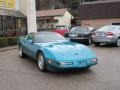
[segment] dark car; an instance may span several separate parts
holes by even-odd
[[[92,39],[91,38],[92,34],[94,31],[95,30],[91,27],[90,27],[76,26],[78,27],[73,27],[70,32],[69,35],[70,40],[72,41],[84,43],[88,45],[92,43]]]

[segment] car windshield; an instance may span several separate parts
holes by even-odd
[[[65,26],[56,26],[56,29],[61,29],[59,30],[67,29],[67,27]]]
[[[89,33],[90,31],[90,29],[86,27],[73,27],[71,30],[71,32],[82,33]]]
[[[35,43],[41,43],[54,42],[62,41],[66,41],[68,40],[64,38],[64,37],[57,33],[38,33],[40,34],[36,34],[34,40]]]

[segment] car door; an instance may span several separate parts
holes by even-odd
[[[26,38],[26,39],[24,43],[24,49],[25,53],[31,57],[33,57],[34,59],[35,53],[34,49],[35,51],[35,46],[33,42],[34,36],[35,35],[28,35]]]

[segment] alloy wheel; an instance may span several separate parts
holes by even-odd
[[[45,67],[44,58],[42,54],[38,54],[38,66],[41,71],[44,71],[45,69]]]
[[[120,38],[118,38],[117,41],[117,43],[116,43],[119,48],[120,46]]]
[[[22,52],[23,54],[22,50],[22,47],[20,45],[19,50],[19,56],[22,57]]]

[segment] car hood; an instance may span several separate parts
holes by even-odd
[[[48,54],[48,52],[52,54],[55,58],[55,59],[60,60],[77,60],[81,59],[94,58],[96,57],[92,50],[90,50],[87,46],[80,44],[72,42],[54,42],[56,43],[51,43],[43,44],[44,49]]]

